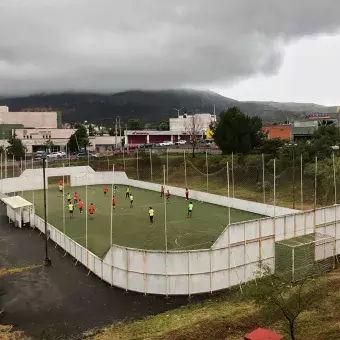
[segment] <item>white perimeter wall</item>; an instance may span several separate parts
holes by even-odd
[[[339,226],[340,206],[336,205],[307,212],[296,212],[290,214],[234,224],[230,225],[220,236],[213,246],[209,249],[193,251],[154,251],[126,248],[114,244],[102,259],[93,254],[49,224],[50,238],[91,271],[110,284],[124,289],[143,293],[169,295],[188,295],[215,291],[242,284],[250,280],[254,279],[260,263],[266,264],[274,269],[275,259],[275,242],[292,237],[316,232],[334,237],[336,241],[335,248],[336,254],[340,254],[340,233]],[[59,176],[61,170],[66,171],[64,175],[71,175],[72,185],[84,185],[87,177],[88,184],[98,184],[111,183],[113,176],[111,172],[95,173],[91,170],[72,168],[49,169],[48,176]],[[227,200],[223,197],[192,191],[193,198],[212,203],[225,204],[230,201],[238,210],[242,204],[247,204],[259,214],[263,214],[265,209],[261,204],[237,200]],[[158,191],[159,185],[129,180],[125,173],[115,173],[115,183],[128,185]],[[11,184],[22,185],[27,182],[30,176],[36,177],[36,173],[28,174],[23,173],[24,177],[16,178]],[[44,222],[40,217],[34,216],[34,225],[44,233]],[[183,195],[183,189],[170,187],[170,191],[175,195]],[[9,188],[10,182],[6,183],[2,185]],[[334,255],[323,253],[324,257]],[[282,209],[281,212],[291,211]]]

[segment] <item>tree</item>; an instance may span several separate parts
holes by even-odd
[[[130,118],[128,121],[127,126],[128,124],[128,129],[133,130],[140,130],[141,128],[141,122],[139,118]]]
[[[157,126],[157,130],[162,131],[168,131],[170,127],[169,126],[169,121],[162,121],[160,122],[159,122]]]
[[[284,144],[285,143],[282,139],[278,138],[273,138],[275,139],[266,140],[263,142],[262,151],[265,154],[272,155],[276,157],[279,150]]]
[[[44,143],[45,148],[50,151],[54,151],[53,150],[55,146],[55,144],[50,139],[48,140]]]
[[[19,159],[24,157],[25,155],[25,148],[21,140],[17,138],[17,136],[14,129],[14,131],[13,134],[10,140],[8,140],[9,147],[8,145],[7,148],[7,152],[9,156],[14,156],[15,159],[19,160]]]
[[[115,129],[114,128],[110,128],[108,132],[109,135],[111,136],[115,136],[116,134]]]
[[[88,130],[89,132],[89,136],[95,136],[95,130],[92,124],[89,124]]]
[[[73,151],[71,152],[79,151],[82,149],[87,149],[87,147],[91,146],[91,144],[89,140],[89,138],[86,127],[84,125],[78,124],[77,125],[77,129],[74,134],[71,135],[67,145],[68,150]]]
[[[195,150],[202,131],[202,125],[203,127],[202,121],[200,117],[196,115],[192,115],[194,116],[188,116],[186,119],[184,126],[187,133],[189,134],[190,138],[190,142],[192,146],[192,157],[195,157]]]
[[[332,146],[340,144],[340,131],[337,126],[333,124],[334,125],[324,125],[319,127],[314,133],[311,142],[312,149],[315,155],[317,155],[319,159],[324,158],[330,157],[332,153]]]
[[[221,113],[219,122],[216,125],[214,132],[214,138],[215,142],[220,148],[224,154],[232,153],[246,153],[252,149],[261,145],[263,139],[263,135],[261,131],[262,127],[262,121],[258,116],[250,117],[241,112],[238,107],[231,107],[226,111]]]
[[[257,274],[257,278],[256,285],[250,286],[250,294],[254,299],[257,304],[263,307],[265,311],[272,315],[277,315],[282,314],[288,323],[290,336],[292,340],[295,340],[295,323],[300,314],[309,306],[311,302],[318,294],[322,294],[322,292],[318,290],[314,280],[308,279],[307,275],[301,280],[293,284],[289,279],[275,273],[268,266],[264,266]]]

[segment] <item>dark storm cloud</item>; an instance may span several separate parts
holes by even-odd
[[[306,36],[337,33],[340,27],[340,0],[210,0],[94,0],[0,0],[0,94],[13,94],[72,90],[113,92],[128,89],[173,88],[183,86],[213,85],[221,82],[227,83],[256,74],[271,74],[277,71],[282,61],[284,47],[292,41]]]

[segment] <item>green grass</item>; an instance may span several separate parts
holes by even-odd
[[[112,235],[114,244],[127,247],[158,250],[165,249],[164,201],[157,192],[135,188],[131,188],[134,196],[134,208],[129,208],[129,199],[125,199],[125,187],[118,186],[117,199],[117,207],[113,212]],[[168,250],[180,250],[209,248],[228,224],[228,209],[221,206],[193,201],[194,207],[192,219],[187,218],[188,201],[181,197],[171,196],[171,203],[167,203],[167,222]],[[96,213],[93,219],[88,218],[88,247],[90,251],[102,257],[110,247],[111,186],[107,197],[103,193],[103,186],[88,186],[88,204],[93,203],[96,209]],[[86,211],[81,216],[76,208],[72,219],[68,215],[66,198],[62,198],[55,187],[48,189],[48,221],[56,228],[63,230],[63,204],[65,208],[65,224],[66,234],[85,247],[86,223]],[[236,222],[260,218],[263,216],[239,210],[231,209],[231,222]],[[34,202],[37,214],[43,218],[43,191],[34,191]],[[77,191],[81,199],[85,201],[85,187],[66,188],[65,195],[70,192],[73,198],[73,192]],[[155,211],[155,224],[150,227],[148,212],[150,205]],[[23,192],[25,198],[33,203],[33,192]]]

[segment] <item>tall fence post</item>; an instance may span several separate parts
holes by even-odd
[[[115,166],[113,163],[112,170],[112,177],[111,194],[110,211],[110,245],[112,248],[113,242],[113,200],[114,194],[115,176]],[[112,249],[111,250],[112,252]]]
[[[208,178],[209,174],[208,159],[208,153],[206,150],[206,190],[208,194],[209,190],[209,182]]]
[[[264,155],[262,152],[262,179],[263,195],[263,202],[265,205],[266,201],[266,195],[265,178],[265,168]]]
[[[168,151],[168,147],[166,150],[166,182],[168,186],[169,184],[169,166]]]
[[[167,196],[163,195],[164,205],[164,228],[165,246],[165,268],[166,286],[166,296],[168,296],[168,284],[167,265],[167,256],[168,248],[167,229],[167,202],[166,197]],[[165,165],[163,165],[163,183],[164,189],[165,191],[166,179],[166,172]]]
[[[274,158],[274,219],[276,216],[276,158]]]
[[[300,185],[301,189],[300,187],[301,195],[301,211],[305,210],[304,209],[303,202],[304,204],[303,195],[303,156],[301,153],[300,160]]]
[[[152,154],[151,149],[149,149],[150,165],[150,174],[151,184],[153,181],[153,169],[152,158]]]
[[[231,158],[232,162],[231,166],[232,168],[232,194],[233,196],[231,197],[235,198],[234,182],[234,155],[232,152],[232,160]]]
[[[185,181],[185,185],[186,189],[188,187],[187,180],[187,174],[186,159],[186,152],[184,149],[184,171]]]
[[[230,200],[230,184],[229,167],[229,162],[227,162],[227,183],[228,197]],[[228,205],[228,223],[230,227],[231,219],[231,215],[230,206],[230,202]]]
[[[126,172],[125,159],[125,154],[124,147],[122,148],[123,162],[123,166],[124,172]]]
[[[315,170],[314,187],[314,209],[316,209],[317,201],[317,169],[318,171],[317,166],[317,155],[315,158]]]
[[[336,179],[336,173],[335,160],[335,156],[334,151],[332,155],[333,161],[333,173],[334,189],[334,204],[338,203],[337,202],[337,196]]]
[[[139,180],[139,160],[138,149],[137,147],[136,158],[136,163],[137,167],[136,165],[137,176],[137,180]]]

